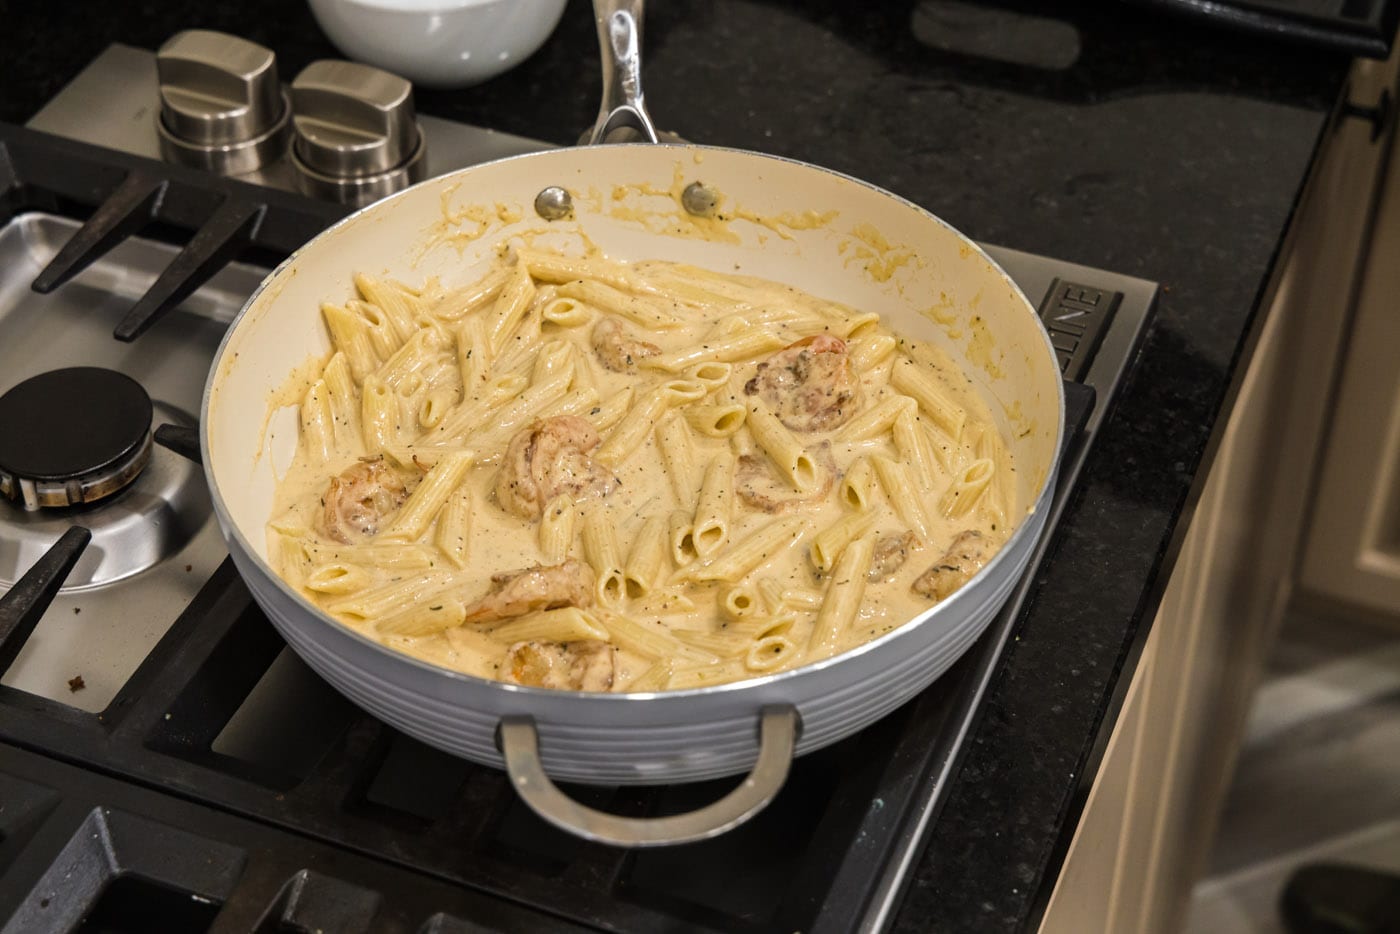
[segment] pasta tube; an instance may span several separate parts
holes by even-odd
[[[474,458],[472,452],[455,452],[446,456],[433,467],[413,491],[387,528],[380,532],[378,538],[384,541],[414,541],[422,536],[449,496],[461,482]]]
[[[448,497],[441,510],[435,537],[436,545],[456,567],[465,568],[468,562],[473,504],[471,490],[465,486],[458,486]]]
[[[568,555],[572,547],[577,519],[577,511],[573,499],[564,493],[549,501],[541,515],[539,531],[540,546],[544,563],[552,565],[561,563]]]
[[[684,410],[685,418],[698,433],[713,437],[727,437],[733,434],[743,426],[747,414],[745,408],[736,402],[722,404],[700,405],[687,406]]]
[[[896,360],[891,375],[891,384],[902,392],[913,397],[935,426],[950,438],[956,440],[960,437],[967,415],[965,410],[947,397],[938,387],[936,379],[907,357],[901,355]]]
[[[342,354],[350,365],[351,374],[357,383],[379,366],[379,360],[373,349],[368,328],[364,320],[346,308],[328,303],[322,303],[321,311],[335,349]]]
[[[730,362],[742,360],[777,349],[783,345],[783,339],[773,332],[764,330],[748,330],[730,338],[705,343],[686,349],[645,358],[639,362],[643,367],[671,371],[681,371],[694,364],[713,361]]]
[[[669,412],[657,425],[657,447],[666,469],[666,479],[671,480],[671,489],[682,506],[689,506],[694,500],[694,474],[696,470],[696,457],[685,420],[674,412]]]
[[[953,482],[941,497],[939,505],[944,515],[950,518],[957,518],[967,514],[986,490],[995,472],[994,462],[987,458],[979,458],[974,460],[954,477]]]
[[[853,441],[873,439],[889,431],[901,415],[918,409],[915,400],[907,396],[894,396],[879,403],[854,418],[839,430],[836,435],[837,441]]]
[[[495,626],[487,631],[492,639],[508,644],[533,640],[564,642],[588,640],[608,641],[609,634],[592,615],[576,607],[565,607],[530,614]]]
[[[486,319],[486,328],[489,344],[494,354],[499,354],[523,320],[535,296],[535,286],[526,267],[518,263],[503,287]]]
[[[734,458],[727,452],[722,452],[714,457],[707,467],[698,497],[692,534],[695,548],[701,558],[707,558],[716,553],[729,538],[729,527],[734,496]]]
[[[590,511],[584,515],[582,522],[582,544],[585,557],[594,572],[597,601],[605,606],[616,606],[622,602],[626,593],[625,576],[619,555],[614,527],[601,511]]]
[[[666,329],[678,327],[681,322],[659,302],[635,295],[629,295],[603,282],[591,279],[578,279],[561,284],[558,290],[559,296],[575,299],[590,305],[616,314],[649,328]]]
[[[861,457],[852,463],[841,480],[838,492],[838,497],[841,503],[851,509],[862,511],[871,509],[874,504],[873,498],[876,480],[869,458]]]
[[[411,606],[378,622],[375,630],[382,635],[392,635],[418,637],[434,634],[462,625],[465,617],[465,607],[461,601],[450,597],[436,597]]]
[[[302,440],[308,455],[313,463],[324,464],[329,460],[335,443],[334,434],[334,418],[330,406],[329,393],[324,379],[318,379],[309,387],[301,405],[299,413]]]
[[[753,570],[780,550],[795,547],[810,528],[810,520],[803,517],[785,517],[773,521],[735,542],[729,548],[710,560],[682,569],[679,574],[682,578],[699,582],[710,581],[736,581]]]
[[[915,534],[921,542],[929,542],[931,533],[931,524],[924,507],[924,498],[916,488],[912,474],[907,464],[878,455],[871,458],[871,462],[883,488],[887,499],[898,515]]]
[[[357,402],[356,391],[348,361],[343,353],[335,353],[323,371],[322,378],[326,384],[329,405],[334,423],[334,435],[338,446],[356,451],[362,450],[362,437],[360,427],[360,406]]]
[[[440,320],[455,321],[481,309],[494,300],[500,293],[511,275],[510,268],[498,268],[492,270],[476,283],[444,293],[429,309],[429,314]]]
[[[842,554],[831,574],[831,581],[818,614],[811,640],[811,653],[817,657],[824,657],[833,653],[841,637],[848,631],[858,612],[865,592],[867,577],[873,554],[873,542],[868,538],[861,538],[851,543]]]
[[[809,492],[817,487],[820,475],[819,469],[815,461],[777,417],[759,403],[749,405],[747,420],[748,428],[757,444],[762,448],[792,488],[800,492]]]
[[[940,464],[928,435],[921,429],[916,415],[911,411],[901,412],[893,426],[893,438],[900,457],[910,465],[919,484],[926,490],[932,490],[940,481]]]
[[[650,515],[643,523],[628,552],[624,568],[624,587],[626,596],[630,599],[639,599],[648,595],[659,585],[666,553],[667,521],[660,515]]]
[[[380,453],[396,445],[398,441],[399,414],[397,398],[388,386],[376,376],[370,375],[365,378],[362,397],[362,419],[364,448],[369,454]]]
[[[678,567],[683,567],[695,561],[698,557],[694,542],[693,529],[693,514],[683,510],[678,510],[671,513],[668,523],[668,538],[674,564]]]
[[[381,310],[396,334],[400,343],[407,341],[418,328],[416,319],[424,310],[413,293],[400,283],[384,280],[358,272],[352,278],[355,286],[364,300],[376,306]]]
[[[823,574],[827,574],[833,571],[840,557],[851,543],[863,536],[873,527],[878,514],[872,511],[849,513],[814,536],[809,551],[810,560],[817,571]]]

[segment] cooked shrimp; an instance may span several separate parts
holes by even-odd
[[[594,640],[563,643],[550,641],[530,641],[516,643],[507,650],[500,678],[510,683],[556,689],[604,692],[611,690],[615,672],[615,648],[608,643]]]
[[[877,582],[889,578],[903,566],[915,541],[913,532],[906,531],[901,534],[890,533],[878,536],[874,545],[871,565],[867,575],[868,582]]]
[[[606,368],[615,372],[633,372],[636,368],[636,361],[662,353],[660,348],[654,344],[629,337],[617,319],[604,316],[595,326],[592,332],[592,345],[598,357]]]
[[[735,490],[740,499],[749,505],[764,512],[774,514],[823,500],[829,492],[836,478],[838,470],[830,452],[830,443],[823,442],[812,449],[814,459],[821,471],[822,481],[806,493],[794,491],[786,479],[779,475],[768,458],[761,455],[743,455],[737,460],[735,476]]]
[[[539,518],[545,505],[557,495],[568,493],[575,501],[608,495],[618,482],[612,471],[588,456],[599,446],[601,440],[590,422],[577,416],[560,416],[537,421],[515,435],[510,442],[496,480],[496,497],[501,506],[510,512],[528,519]]]
[[[758,366],[756,375],[745,384],[745,394],[760,396],[786,426],[793,430],[806,432],[833,429],[847,422],[858,408],[859,382],[851,364],[845,341],[828,335],[817,335],[797,342],[776,353]]]
[[[540,565],[520,570],[492,575],[492,591],[466,609],[464,623],[481,623],[521,616],[533,612],[570,606],[587,607],[593,603],[594,573],[588,565],[573,559],[568,559],[557,565]]]
[[[975,530],[966,530],[955,537],[945,554],[913,582],[912,589],[922,596],[937,600],[945,599],[964,584],[982,568],[994,550],[993,544],[985,535]]]
[[[323,522],[328,536],[348,545],[377,534],[381,521],[401,507],[409,494],[403,475],[380,457],[363,459],[332,479],[323,500]]]

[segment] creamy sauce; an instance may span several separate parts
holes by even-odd
[[[615,534],[618,565],[632,565],[633,546],[649,519],[667,525],[661,560],[642,595],[628,585],[582,609],[585,618],[617,648],[612,691],[677,689],[754,677],[846,651],[909,621],[934,603],[911,586],[968,529],[982,533],[995,551],[1026,509],[1015,501],[1014,467],[986,406],[964,373],[936,347],[902,339],[870,317],[779,284],[654,261],[627,266],[592,257],[632,284],[620,290],[670,319],[657,328],[578,299],[584,323],[565,326],[543,319],[548,299],[560,297],[554,285],[540,278],[523,317],[498,336],[496,352],[465,346],[468,318],[496,321],[504,295],[456,316],[452,296],[472,292],[473,284],[384,285],[403,297],[419,327],[434,332],[426,360],[412,376],[387,385],[394,414],[388,433],[367,441],[361,373],[347,424],[330,427],[319,457],[305,428],[294,462],[280,482],[268,539],[275,568],[302,594],[341,623],[397,650],[444,667],[488,678],[501,677],[516,618],[452,625],[408,636],[385,623],[417,601],[421,609],[469,607],[493,591],[492,575],[558,562],[546,552],[538,518],[508,512],[495,494],[508,443],[534,419],[503,431],[499,420],[520,409],[520,386],[541,384],[542,355],[572,359],[568,391],[531,413],[537,418],[569,414],[597,423],[603,445],[617,482],[604,497],[580,497],[565,556],[596,565],[583,540],[584,518],[599,517]],[[748,421],[731,433],[727,422],[712,435],[697,429],[709,407],[772,408],[755,389],[764,364],[795,359],[789,344],[833,336],[849,357],[858,392],[838,424],[817,430],[788,430],[815,463],[816,479],[800,491],[782,473]],[[394,533],[392,508],[372,535],[348,544],[332,540],[325,519],[329,481],[368,457],[381,457],[412,491],[454,452],[472,452],[458,488],[468,500],[464,553],[452,555],[439,540],[440,515],[408,540]],[[890,382],[893,367],[912,365],[967,416],[954,436],[921,408],[912,411],[926,472],[908,466],[926,528],[912,537],[909,507],[887,493],[885,476],[869,468],[880,457],[902,465],[910,461],[909,440],[887,426],[868,437],[851,437],[851,426],[903,393]],[[865,582],[853,618],[833,632],[821,606],[844,581],[816,568],[812,548],[820,533],[854,514],[845,480],[868,475],[870,506],[855,538],[867,542],[885,573]],[[615,439],[630,417],[615,418],[621,393],[631,392],[633,407],[661,383],[700,381],[704,392],[660,411],[680,417],[691,451],[689,474],[677,479],[657,430],[648,430],[619,457]],[[708,466],[718,459],[737,463],[720,504],[729,526],[722,543],[676,556],[670,540],[675,516],[698,518]],[[628,336],[660,351],[617,373],[601,363],[592,330],[604,317],[618,320]],[[790,533],[754,567],[719,582],[701,572],[777,523]],[[989,450],[996,450],[993,479],[971,505],[950,516],[946,496],[956,479]],[[299,401],[325,389],[322,361],[293,375]],[[357,599],[398,585],[404,596],[391,607],[367,615]],[[707,384],[692,368],[718,355],[729,363],[728,378]],[[423,424],[424,402],[432,393],[448,407],[442,423]],[[759,333],[769,338],[751,353],[728,353],[736,337]],[[617,620],[630,621],[655,640],[615,637]],[[656,641],[682,650],[670,659],[645,649]],[[391,380],[397,371],[380,350],[378,376]],[[770,513],[771,499],[804,499],[803,504]],[[521,378],[510,392],[490,387],[513,374]],[[478,372],[467,350],[492,356]],[[692,352],[685,365],[657,366]],[[330,569],[349,568],[328,587]],[[469,383],[463,364],[485,380]],[[876,345],[895,348],[881,357],[870,350]]]

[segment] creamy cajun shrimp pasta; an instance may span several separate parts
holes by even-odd
[[[1006,446],[970,382],[941,351],[890,332],[876,313],[836,305],[784,285],[663,262],[620,263],[503,246],[499,263],[480,281],[452,288],[433,280],[414,286],[359,274],[354,300],[321,308],[335,350],[303,386],[298,453],[280,484],[269,534],[274,566],[308,599],[340,622],[397,650],[447,668],[513,683],[571,690],[629,692],[685,689],[750,678],[832,656],[902,625],[964,584],[1004,542],[1017,509],[1013,468]]]

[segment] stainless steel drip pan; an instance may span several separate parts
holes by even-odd
[[[17,505],[0,500],[0,593],[4,593],[69,525],[80,524],[94,531],[93,541],[1,683],[93,712],[103,710],[227,554],[209,505],[201,471],[158,445],[147,468],[133,486],[106,503],[54,512],[26,513]],[[0,229],[0,392],[38,373],[70,366],[99,366],[123,372],[141,383],[153,400],[157,420],[195,424],[208,366],[229,322],[266,271],[234,263],[133,344],[114,340],[111,331],[177,252],[175,248],[147,240],[130,238],[73,280],[47,296],[32,292],[29,284],[79,225],[74,221],[38,213],[22,214]]]

